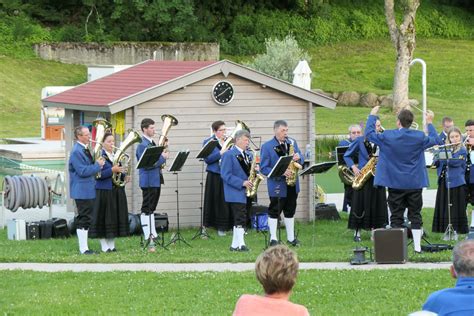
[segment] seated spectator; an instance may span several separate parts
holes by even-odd
[[[288,300],[292,289],[295,284],[299,265],[296,254],[287,247],[283,245],[278,245],[269,248],[265,251],[257,258],[255,267],[256,273],[256,277],[263,287],[265,294],[264,296],[243,294],[239,299],[236,305],[233,315],[260,315],[258,316],[270,315],[274,316],[279,315],[309,315],[308,311],[304,306],[292,303]]]
[[[423,310],[433,312],[442,315],[474,315],[474,240],[465,240],[458,243],[453,250],[453,264],[450,269],[452,277],[457,279],[456,286],[453,288],[444,289],[431,294],[423,306]]]

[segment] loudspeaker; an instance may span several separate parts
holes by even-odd
[[[315,219],[321,219],[336,220],[340,220],[340,217],[336,207],[334,203],[329,204],[321,203],[317,203],[315,206]]]
[[[157,233],[158,232],[168,232],[169,224],[168,216],[167,213],[155,213],[154,215],[155,221],[155,225]]]
[[[35,240],[40,238],[40,226],[38,222],[30,222],[26,223],[26,238],[29,240]]]
[[[375,262],[380,263],[403,263],[407,262],[407,232],[405,228],[393,228],[389,229],[374,229]]]

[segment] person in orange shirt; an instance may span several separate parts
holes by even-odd
[[[255,268],[257,278],[264,290],[265,296],[244,294],[238,299],[233,315],[236,316],[248,316],[257,315],[261,316],[270,315],[274,316],[283,315],[308,316],[309,312],[304,306],[290,302],[289,298],[296,281],[299,264],[296,254],[285,245],[278,245],[269,248],[257,257]]]

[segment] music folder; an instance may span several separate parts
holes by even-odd
[[[147,147],[143,153],[142,154],[137,164],[137,169],[148,168],[153,168],[156,163],[159,159],[165,147],[161,146],[153,146],[151,147]]]
[[[196,159],[203,159],[209,156],[212,152],[217,146],[218,144],[218,140],[214,139],[211,139],[204,145],[198,154],[197,153]]]
[[[323,162],[311,165],[311,166],[303,170],[300,174],[300,176],[303,176],[316,173],[323,173],[327,171],[337,164],[337,161],[332,161],[330,162]]]
[[[344,155],[347,150],[348,150],[349,146],[337,146],[336,149],[336,157],[337,163],[339,166],[344,165],[346,165],[344,158]],[[354,162],[357,163],[357,161],[355,161],[359,159],[354,159]],[[355,158],[357,158],[356,156]]]
[[[182,168],[190,152],[187,150],[185,151],[180,151],[174,160],[171,166],[168,171],[173,172],[181,171]]]
[[[275,165],[272,169],[268,176],[268,178],[275,178],[280,177],[284,174],[292,160],[293,160],[293,156],[284,156],[279,158],[279,159]]]

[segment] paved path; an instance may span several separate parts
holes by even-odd
[[[254,271],[254,263],[146,263],[102,264],[93,263],[89,264],[57,263],[52,264],[44,263],[0,263],[0,270],[27,270],[49,272],[61,272],[65,271],[80,272],[100,272],[123,271],[169,272],[180,272],[189,271],[196,272],[211,271],[215,272],[234,271]],[[392,264],[377,264],[373,263],[365,265],[353,265],[343,262],[325,262],[321,263],[300,263],[300,269],[307,270],[376,270],[399,269],[428,269],[426,270],[439,269],[448,270],[450,265],[448,262],[438,263],[418,263]]]

